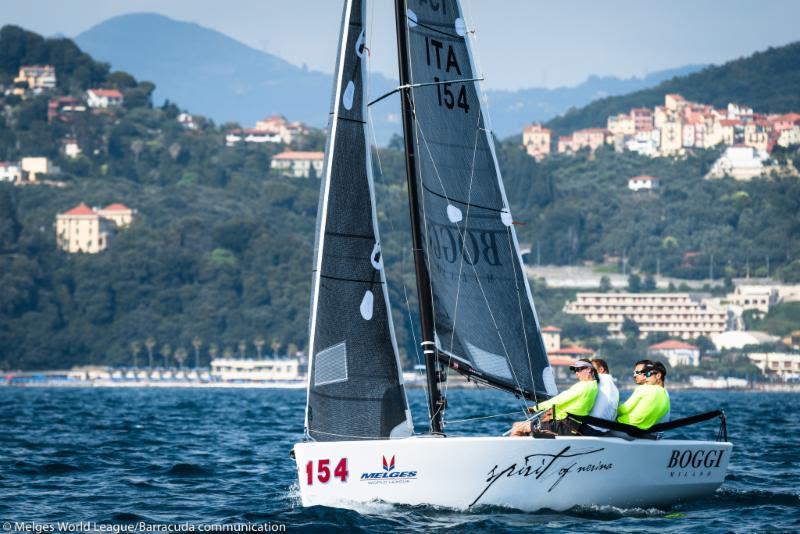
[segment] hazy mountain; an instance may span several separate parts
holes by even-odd
[[[276,113],[317,126],[326,124],[332,76],[295,66],[273,55],[249,47],[216,31],[191,23],[177,21],[158,14],[130,14],[112,18],[78,35],[75,40],[80,47],[97,59],[111,63],[113,68],[129,72],[138,78],[153,81],[157,86],[155,97],[157,104],[167,98],[184,108],[210,117],[219,122],[235,121],[250,126],[258,119]],[[553,89],[534,88],[517,91],[489,91],[492,124],[500,137],[518,133],[524,125],[533,121],[545,121],[577,106],[582,106],[598,98],[627,93],[655,85],[666,79],[700,69],[699,65],[650,74],[643,78],[592,77],[578,86]],[[374,118],[379,138],[384,141],[400,124],[382,109]],[[396,83],[380,75],[371,75],[371,93],[378,96],[391,89]]]

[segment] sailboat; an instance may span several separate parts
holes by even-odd
[[[447,402],[441,390],[448,370],[526,401],[540,401],[558,393],[540,330],[490,132],[485,119],[471,47],[471,34],[457,0],[395,0],[395,11],[408,191],[428,406],[429,432],[415,433],[400,364],[391,313],[379,233],[368,136],[366,0],[344,0],[315,241],[310,318],[308,393],[305,415],[305,440],[293,447],[302,504],[350,508],[369,501],[466,509],[487,504],[529,511],[594,505],[633,506],[665,505],[711,493],[723,483],[732,448],[724,433],[717,440],[701,441],[658,439],[632,428],[623,437],[543,436],[512,438],[501,436],[446,436],[442,421]]]

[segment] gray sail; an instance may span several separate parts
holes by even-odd
[[[414,112],[418,188],[427,264],[430,273],[437,345],[441,359],[456,370],[499,387],[533,398],[555,394],[556,390],[520,255],[516,234],[499,171],[490,134],[485,123],[464,19],[457,0],[408,0],[407,18]]]
[[[380,250],[369,149],[367,144],[365,87],[367,55],[364,26],[366,8],[362,0],[346,0],[344,8],[322,183],[316,235],[309,346],[310,358],[306,426],[308,437],[319,441],[403,437],[410,435],[413,427],[401,374]]]

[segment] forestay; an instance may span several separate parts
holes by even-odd
[[[344,7],[328,138],[323,173],[315,243],[315,257],[311,308],[309,385],[306,415],[306,430],[310,438],[321,441],[400,437],[410,436],[412,428],[389,308],[375,209],[370,157],[367,142],[365,88],[367,50],[365,46],[365,7],[361,0],[346,0]]]
[[[457,0],[409,0],[407,14],[415,127],[418,184],[427,263],[431,278],[436,338],[442,360],[461,372],[530,398],[556,394],[556,389],[539,330],[539,325],[522,263],[512,218],[502,183],[490,134],[486,128],[463,15]]]

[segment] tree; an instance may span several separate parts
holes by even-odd
[[[246,352],[247,342],[244,340],[240,340],[238,344],[239,354],[239,358],[245,359]]]
[[[223,358],[227,359],[231,359],[234,355],[234,351],[230,346],[226,346],[223,351]]]
[[[643,289],[646,291],[655,291],[657,287],[655,279],[652,273],[648,273],[645,278],[643,285]]]
[[[187,350],[183,347],[179,347],[175,352],[174,357],[180,369],[183,369],[185,361],[186,361],[188,354]]]
[[[600,280],[600,291],[603,292],[607,292],[611,291],[612,288],[611,283],[609,276],[605,275],[603,275]]]
[[[153,350],[156,344],[155,339],[151,336],[146,339],[145,343],[148,353],[148,357],[149,369],[153,369],[154,364],[153,357]]]
[[[640,293],[642,286],[642,282],[640,277],[635,274],[631,274],[628,279],[628,288],[629,292],[634,293]]]
[[[202,345],[202,341],[199,336],[195,336],[192,341],[192,345],[194,349],[195,355],[195,369],[199,369],[199,350]]]
[[[255,338],[254,343],[255,348],[256,346],[258,360],[262,358],[262,352],[263,348],[265,345],[265,339],[260,335]]]
[[[212,342],[209,346],[208,350],[208,354],[209,354],[211,360],[216,359],[217,356],[219,352],[219,347],[217,343]]]
[[[141,350],[141,343],[137,340],[131,341],[130,347],[131,353],[133,357],[133,367],[138,369],[138,355]]]
[[[272,353],[273,357],[277,357],[277,353],[280,348],[282,344],[281,341],[276,338],[274,338],[271,343],[271,345]]]
[[[640,334],[640,330],[638,324],[631,318],[626,316],[623,322],[621,327],[621,331],[625,336],[627,340],[637,340]]]
[[[172,353],[172,348],[170,344],[164,343],[160,349],[160,353],[164,359],[164,367],[165,369],[169,368],[169,359]]]

